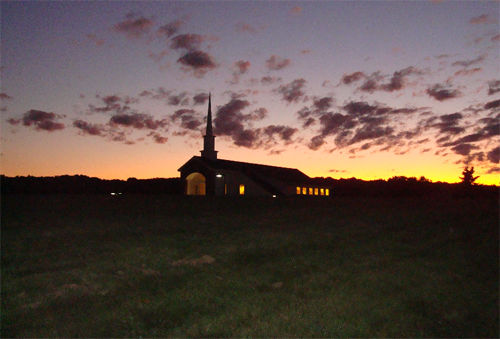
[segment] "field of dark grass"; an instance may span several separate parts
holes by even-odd
[[[292,198],[224,198],[124,195],[120,196],[85,195],[3,195],[2,199],[1,270],[1,337],[369,337],[499,337],[499,199],[355,198],[296,197]]]

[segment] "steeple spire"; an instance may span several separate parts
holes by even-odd
[[[211,101],[211,93],[209,93],[209,101],[208,106],[207,121],[206,134],[207,135],[203,136],[204,140],[204,148],[201,152],[201,157],[209,159],[213,161],[217,160],[217,151],[215,151],[215,137],[213,134],[212,122]]]
[[[213,134],[212,126],[212,122],[211,103],[211,94],[209,91],[209,97],[208,110],[207,121],[206,136],[212,136]]]

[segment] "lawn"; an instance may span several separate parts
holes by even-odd
[[[297,197],[293,198],[222,198],[143,195],[3,195],[2,199],[1,274],[1,337],[357,337],[499,337],[499,199],[371,198]]]

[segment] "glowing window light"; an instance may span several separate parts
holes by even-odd
[[[245,186],[242,184],[240,184],[239,187],[239,193],[240,195],[244,195],[245,191]]]
[[[319,193],[319,192],[318,188],[314,188],[314,195],[318,195]]]
[[[309,188],[309,195],[313,195],[313,188]]]
[[[308,188],[304,187],[302,189],[302,194],[305,195],[307,194],[307,189]]]
[[[325,189],[325,195],[328,196],[329,196],[329,189],[327,189],[329,188]]]
[[[324,189],[325,188],[321,188],[320,191],[320,195],[323,196],[325,194]]]
[[[296,194],[299,195],[301,194],[301,187],[296,187]]]

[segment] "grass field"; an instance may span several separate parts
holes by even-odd
[[[405,199],[300,197],[296,198],[227,198],[152,196],[6,195],[2,197],[1,337],[348,337],[499,337],[499,199]]]

